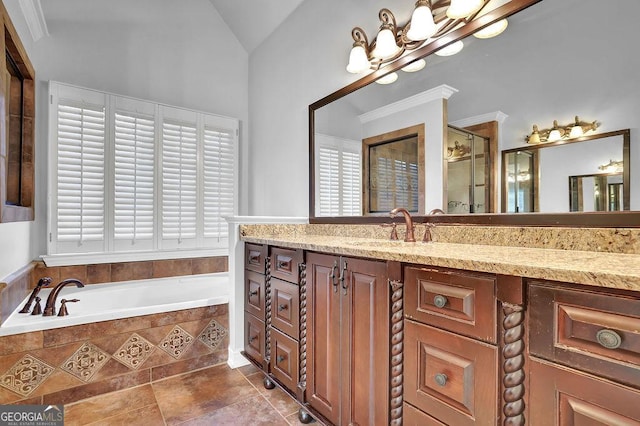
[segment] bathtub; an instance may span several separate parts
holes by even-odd
[[[83,289],[69,284],[60,291],[56,304],[56,314],[59,312],[61,299],[80,299],[75,303],[66,303],[69,315],[64,317],[23,314],[18,313],[28,298],[28,295],[0,327],[0,336],[3,336],[117,319],[228,303],[230,288],[227,272],[198,275],[86,285]],[[50,288],[43,288],[39,294],[43,311],[48,295],[56,283],[52,283]]]

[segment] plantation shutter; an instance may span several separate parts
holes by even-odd
[[[221,128],[205,125],[204,129],[203,150],[203,213],[204,217],[203,234],[205,239],[214,239],[218,241],[228,238],[228,227],[224,217],[233,215],[235,211],[236,173],[235,160],[236,155],[235,130]]]
[[[154,233],[154,181],[155,159],[155,120],[153,116],[153,107],[146,103],[136,102],[143,105],[131,105],[134,101],[116,100],[117,105],[115,114],[114,125],[114,241],[115,249],[152,249]],[[152,115],[128,111],[122,108],[127,106],[142,110],[146,108]]]
[[[54,149],[56,154],[55,175],[55,202],[52,206],[55,219],[56,250],[80,252],[100,251],[105,249],[105,130],[105,109],[104,96],[89,96],[72,99],[61,97],[57,104],[57,120],[55,128],[56,142]]]
[[[359,152],[352,152],[344,151],[342,154],[342,209],[341,214],[347,216],[358,216],[362,214],[361,207],[361,160]]]
[[[162,199],[162,226],[161,237],[163,241],[163,248],[195,246],[197,226],[197,127],[196,121],[179,121],[169,118],[164,118],[162,125],[162,185],[161,189]]]
[[[316,192],[319,193],[319,216],[336,216],[340,214],[340,186],[339,173],[340,169],[339,162],[339,149],[328,147],[320,147],[319,152],[318,163],[319,191]]]

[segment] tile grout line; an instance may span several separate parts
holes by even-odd
[[[284,419],[287,424],[292,424],[285,418],[292,415],[296,413],[295,412],[287,414],[286,416],[279,411],[275,405],[270,402],[269,398],[267,398],[268,393],[264,393],[264,394],[259,390],[255,384],[250,381],[249,381],[248,377],[243,374],[244,378],[258,391],[259,395],[263,397],[270,406]],[[259,371],[256,372],[249,375],[250,376],[256,374],[262,374],[263,376],[263,373]],[[294,399],[291,396],[285,393],[286,397]],[[279,388],[275,387],[274,390]]]

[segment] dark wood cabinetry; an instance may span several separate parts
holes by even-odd
[[[307,340],[307,398],[311,407],[332,423],[338,425],[373,425],[389,423],[389,288],[386,262],[347,258],[307,252],[307,334],[314,337]]]

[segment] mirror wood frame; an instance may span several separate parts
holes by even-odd
[[[389,221],[389,217],[359,216],[315,217],[315,148],[314,144],[315,134],[314,113],[320,108],[374,82],[379,78],[398,70],[417,59],[425,57],[445,46],[460,40],[489,25],[537,3],[543,0],[511,0],[510,2],[492,11],[456,30],[412,52],[311,104],[308,108],[309,132],[309,223],[330,223],[351,224],[380,223]],[[473,214],[463,215],[443,214],[428,216],[418,216],[417,223],[422,222],[498,226],[552,226],[575,227],[640,227],[640,211],[622,211],[618,212],[554,213],[519,213]]]

